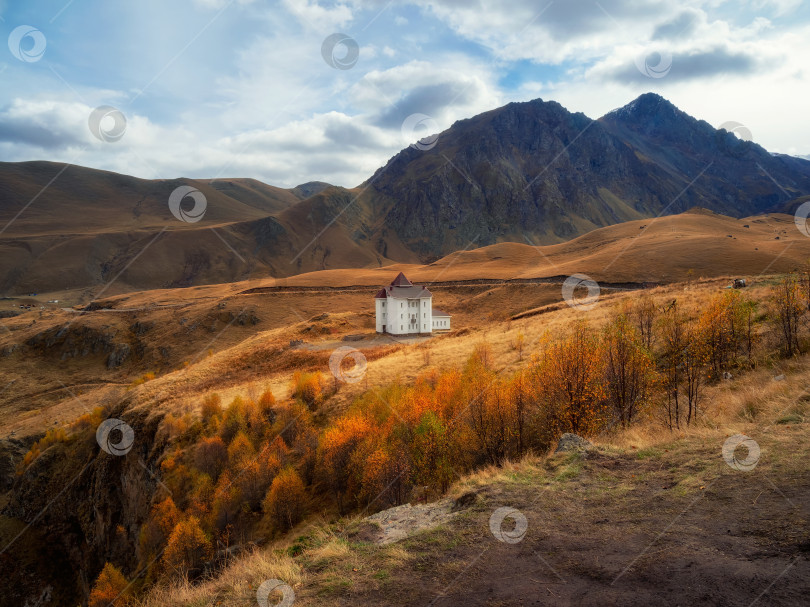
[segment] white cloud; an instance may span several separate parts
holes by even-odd
[[[343,28],[353,20],[353,13],[350,7],[345,4],[338,4],[331,8],[321,6],[317,1],[309,0],[283,0],[283,5],[291,15],[295,16],[301,25],[319,32],[330,32],[336,28]]]
[[[810,26],[797,23],[787,27],[776,19],[776,12],[793,10],[789,1],[762,3],[763,16],[734,20],[717,12],[732,4],[721,0],[683,5],[655,0],[572,0],[530,4],[520,1],[414,0],[423,10],[395,16],[384,0],[344,0],[327,4],[308,0],[286,0],[270,9],[255,3],[244,11],[228,10],[148,92],[134,110],[127,107],[128,95],[99,87],[90,73],[86,87],[70,82],[87,102],[81,101],[58,80],[43,86],[52,73],[13,63],[8,81],[15,96],[0,96],[0,152],[5,160],[54,159],[149,177],[207,177],[250,176],[284,187],[315,179],[347,186],[358,185],[410,141],[403,141],[400,128],[406,117],[417,112],[431,116],[441,131],[457,121],[512,101],[543,97],[595,118],[651,89],[661,93],[689,113],[718,125],[727,120],[741,121],[753,131],[755,140],[775,152],[810,153],[810,129],[802,121],[810,77],[803,58],[810,55]],[[90,136],[86,123],[92,104],[119,104],[129,120],[126,136],[116,144],[104,144]],[[328,66],[320,54],[324,37],[339,30],[357,39],[362,53],[354,69],[340,70]],[[185,37],[147,51],[152,55],[143,75],[128,54],[120,70],[141,85],[185,43]],[[673,54],[672,71],[662,79],[645,78],[634,66],[635,57],[656,48]],[[249,34],[234,37],[227,32],[251,18]],[[194,0],[209,9],[223,8],[225,0]],[[505,78],[517,64],[522,71],[513,83]],[[127,90],[130,83],[103,83]],[[562,63],[562,67],[550,71],[545,65]],[[529,70],[517,60],[529,60]]]

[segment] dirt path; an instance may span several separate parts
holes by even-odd
[[[562,284],[569,277],[566,275],[525,279],[476,279],[428,282],[424,283],[427,288],[432,289],[457,288],[461,287],[468,288],[497,287],[509,285],[553,285]],[[324,286],[275,285],[275,286],[256,287],[239,292],[238,295],[245,295],[275,293],[298,294],[326,293],[365,292],[375,292],[380,286],[368,285]],[[657,283],[615,282],[599,282],[600,289],[616,291],[636,290],[658,286]]]
[[[522,542],[510,545],[489,537],[457,555],[471,564],[467,570],[448,582],[446,576],[431,584],[436,605],[752,605],[801,605],[810,597],[810,530],[807,525],[810,500],[810,474],[805,470],[762,468],[746,473],[729,469],[720,458],[720,448],[691,450],[687,457],[666,454],[645,460],[596,455],[583,462],[582,478],[566,482],[560,491],[508,491],[497,499],[525,513],[530,528]]]
[[[293,347],[314,351],[333,350],[342,346],[348,346],[359,350],[381,346],[420,344],[431,339],[433,336],[395,336],[386,334],[368,333],[356,335],[361,339],[346,339],[317,342],[305,342]]]
[[[337,605],[532,606],[769,605],[807,605],[810,594],[810,476],[807,463],[810,447],[806,425],[778,426],[758,438],[763,453],[758,466],[748,473],[731,469],[721,457],[722,441],[694,439],[638,454],[596,452],[584,458],[560,453],[532,472],[482,487],[475,508],[440,529],[420,534],[403,543],[411,557],[383,587],[369,593],[356,588],[323,604]],[[498,541],[489,527],[492,513],[501,506],[515,508],[527,518],[526,536],[516,543]],[[501,528],[506,532],[515,527],[508,517]],[[303,592],[302,605],[317,604]]]

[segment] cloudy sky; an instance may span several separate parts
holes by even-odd
[[[324,0],[142,0],[116,3],[99,0],[0,0],[0,30],[10,43],[0,53],[0,161],[44,159],[107,169],[147,178],[192,177],[253,177],[283,187],[317,179],[352,188],[399,150],[426,133],[410,129],[415,114],[431,117],[417,122],[442,131],[455,121],[510,102],[539,98],[558,101],[567,108],[596,118],[647,91],[657,91],[687,112],[716,126],[732,120],[746,125],[755,141],[774,152],[810,155],[810,59],[810,7],[799,0],[539,0],[345,0],[337,3]],[[115,107],[102,113],[92,134],[89,119],[95,107]]]

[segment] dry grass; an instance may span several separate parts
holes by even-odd
[[[238,558],[216,578],[195,586],[186,584],[154,590],[143,604],[147,607],[162,605],[203,605],[213,597],[223,606],[240,606],[263,580],[275,577],[301,589],[303,595],[298,604],[313,605],[338,603],[353,592],[385,591],[390,572],[406,564],[418,566],[418,546],[436,546],[441,550],[451,550],[459,540],[455,532],[438,529],[405,542],[381,547],[352,543],[339,532],[360,520],[353,516],[333,526],[320,523],[307,531],[305,548],[292,558],[278,548],[290,544],[289,538],[273,546]],[[676,457],[694,463],[695,450],[705,449],[705,445],[722,445],[723,440],[732,434],[743,433],[761,438],[763,445],[781,445],[790,438],[790,425],[805,417],[810,409],[810,400],[806,387],[810,372],[810,357],[781,362],[778,367],[762,367],[706,389],[700,416],[695,424],[680,430],[670,431],[650,416],[628,429],[616,430],[593,439],[594,443],[610,454],[634,454],[640,460],[659,457],[665,450],[679,453]],[[525,455],[520,461],[482,468],[458,480],[447,494],[455,498],[469,491],[484,492],[492,499],[508,494],[511,487],[524,486],[543,493],[546,503],[563,505],[570,500],[569,490],[583,472],[583,462],[570,454]],[[511,327],[489,332],[496,362],[504,366],[514,364],[515,352],[508,347],[511,333],[525,328],[513,322]],[[705,480],[701,472],[686,470],[680,473],[673,495],[682,496],[703,486]],[[464,347],[447,340],[454,347],[442,346],[440,338],[434,347],[446,361],[462,360],[465,348],[477,342],[478,334],[463,335]],[[618,500],[633,493],[634,481],[630,476],[599,490],[605,492],[605,499]],[[389,358],[403,358],[419,370],[418,349],[398,353]],[[568,311],[551,324],[563,326],[575,317]],[[701,289],[716,289],[710,284],[691,288],[688,292],[697,297]],[[790,459],[790,453],[774,454],[770,458]],[[596,314],[596,321],[607,316],[605,310]],[[801,468],[801,462],[792,462],[791,466]]]
[[[256,550],[237,558],[213,578],[197,584],[181,582],[168,586],[156,586],[139,605],[143,607],[204,606],[215,604],[225,607],[239,607],[256,602],[256,590],[265,580],[276,579],[281,580],[295,589],[304,582],[305,575],[300,565],[293,558],[278,551]]]

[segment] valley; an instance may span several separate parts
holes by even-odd
[[[119,605],[245,605],[268,579],[288,584],[300,605],[441,604],[488,605],[567,604],[759,601],[790,605],[807,591],[806,467],[810,330],[810,241],[797,211],[810,195],[810,161],[770,152],[682,112],[659,95],[648,93],[595,121],[549,100],[514,103],[453,124],[430,150],[405,148],[355,189],[314,181],[282,189],[250,179],[141,179],[94,169],[41,162],[0,163],[0,566],[7,583],[0,603]],[[401,272],[432,292],[432,305],[453,317],[451,330],[401,337],[375,331],[375,294]],[[724,459],[727,439],[752,436],[762,456],[749,476]],[[205,218],[188,221],[165,203],[170,192],[185,185],[206,199]],[[517,526],[498,530],[491,517],[508,506]],[[591,442],[587,448],[556,452],[574,434]]]
[[[36,162],[0,164],[0,295],[71,291],[90,301],[102,288],[116,294],[142,290],[219,284],[261,277],[286,278],[320,270],[387,267],[393,263],[422,265],[436,262],[454,253],[516,243],[537,246],[563,244],[600,228],[679,214],[695,207],[736,218],[795,211],[798,202],[810,193],[810,161],[766,150],[686,114],[658,94],[648,93],[598,119],[570,112],[554,101],[517,102],[458,122],[439,135],[436,146],[428,150],[405,148],[354,189],[314,181],[286,190],[248,179],[198,179],[144,180],[82,167]],[[172,217],[167,204],[171,192],[184,185],[202,193],[207,202],[201,219],[185,223]]]

